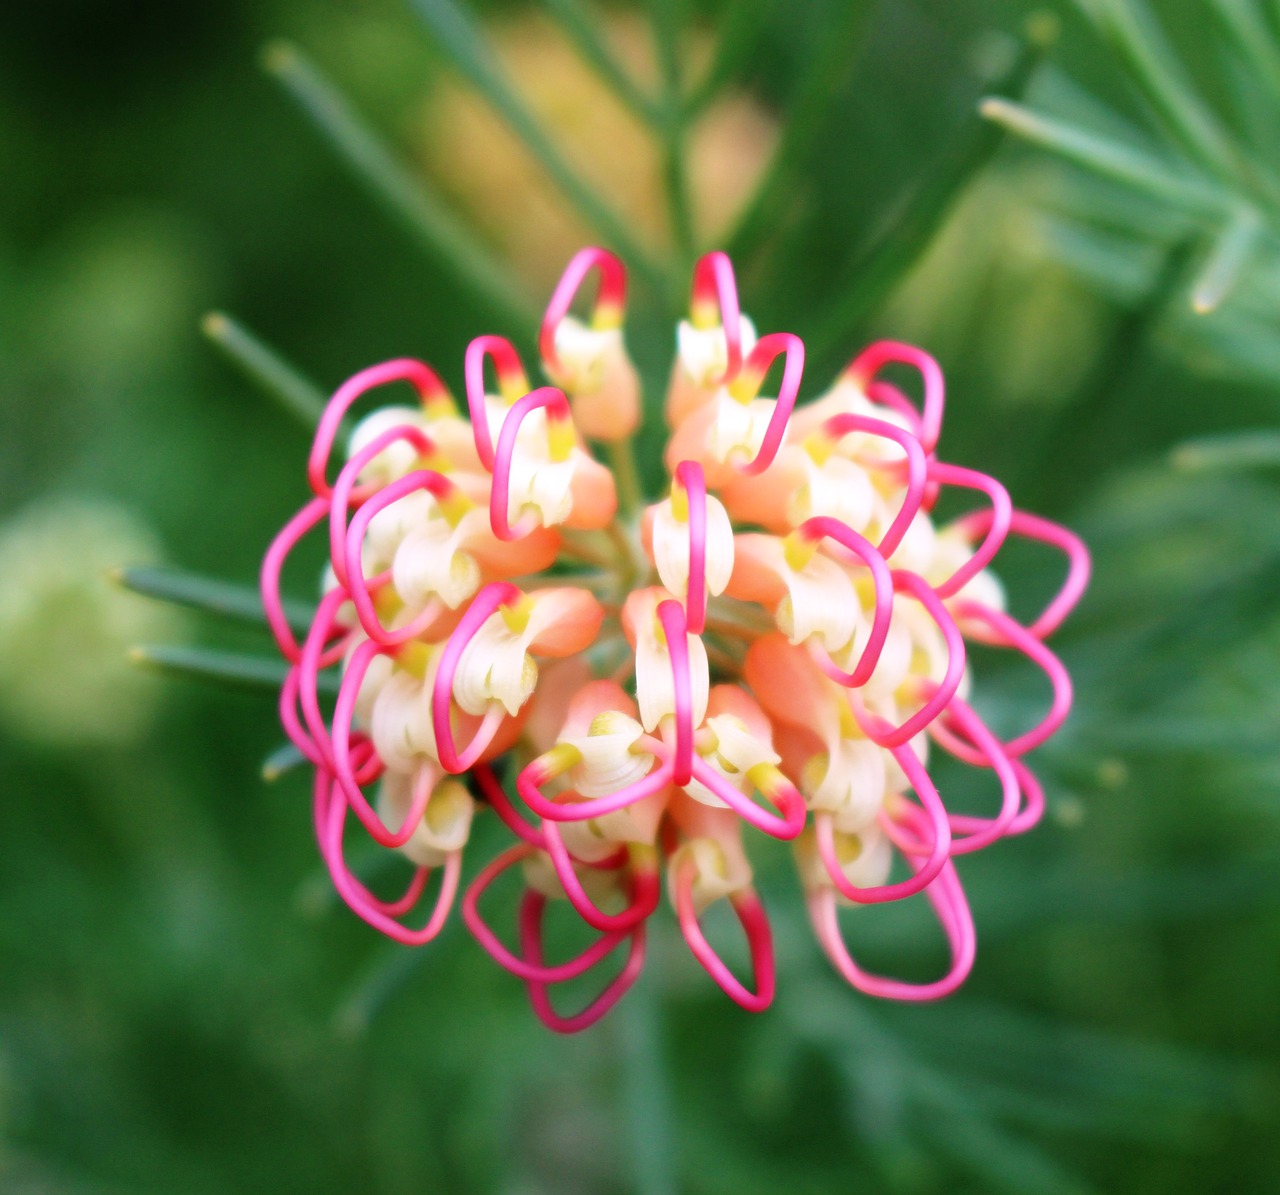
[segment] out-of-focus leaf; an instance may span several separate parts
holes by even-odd
[[[661,118],[652,100],[619,64],[605,43],[585,4],[580,0],[546,0],[547,7],[555,16],[583,59],[610,88],[621,101],[646,123],[656,126]]]
[[[258,385],[286,411],[308,429],[315,429],[326,405],[326,395],[296,368],[237,321],[218,311],[205,316],[201,323],[202,332],[215,345],[252,381]]]
[[[288,669],[285,663],[277,659],[213,649],[162,645],[144,645],[131,650],[130,659],[139,666],[160,672],[237,688],[257,691],[278,690],[284,682]],[[319,679],[319,691],[333,693],[337,688],[336,677],[322,675]]]
[[[302,753],[293,743],[285,743],[270,753],[260,766],[263,780],[269,783],[274,782],[298,767],[307,763],[306,757]]]
[[[1214,471],[1234,471],[1240,469],[1280,466],[1280,431],[1270,428],[1232,432],[1186,441],[1176,447],[1171,455],[1171,462],[1177,469],[1188,472]]]
[[[1207,314],[1217,309],[1235,287],[1241,272],[1262,231],[1261,221],[1253,209],[1243,209],[1230,220],[1219,236],[1211,253],[1193,287],[1192,305],[1197,314]]]
[[[398,162],[387,147],[362,120],[338,89],[294,45],[275,41],[263,53],[264,68],[282,84],[368,190],[400,218],[432,255],[442,259],[475,294],[508,322],[513,335],[527,335],[526,329],[536,322],[538,311],[514,285],[510,274],[457,217]]]
[[[660,295],[666,297],[667,279],[647,248],[640,244],[622,219],[576,171],[510,83],[470,16],[456,0],[412,0],[412,7],[455,68],[476,88],[537,160],[552,181],[590,224],[625,258],[629,266]]]
[[[163,566],[138,566],[115,569],[110,575],[115,582],[136,593],[242,622],[265,624],[266,618],[258,591],[248,587]],[[293,600],[283,602],[286,617],[293,630],[304,633],[310,626],[316,612],[313,606]]]

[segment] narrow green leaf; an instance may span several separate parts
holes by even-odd
[[[1175,447],[1170,458],[1171,464],[1181,472],[1230,471],[1251,468],[1280,466],[1280,431],[1269,428],[1218,434],[1186,441]]]
[[[691,122],[715,100],[723,88],[742,68],[758,41],[762,30],[766,7],[762,0],[734,0],[726,5],[716,40],[716,52],[706,72],[690,92],[685,101],[685,118]]]
[[[827,7],[825,20],[821,24],[821,40],[786,111],[780,141],[760,183],[728,239],[729,256],[743,259],[775,227],[782,207],[790,200],[795,176],[827,127],[822,115],[830,109],[832,95],[855,64],[876,0],[842,0]]]
[[[1161,29],[1144,0],[1076,0],[1078,4],[1112,46],[1118,56],[1128,68],[1140,92],[1155,111],[1171,137],[1202,167],[1228,177],[1236,176],[1237,166],[1228,138],[1212,111],[1200,101],[1194,86],[1174,54]]]
[[[454,0],[411,0],[413,8],[454,66],[484,97],[539,162],[549,177],[589,223],[625,258],[629,266],[659,294],[666,297],[670,284],[661,266],[654,261],[649,251],[637,241],[623,220],[576,171],[508,81],[505,73],[467,12]]]
[[[621,66],[610,51],[582,0],[544,0],[547,5],[575,46],[583,60],[628,108],[645,123],[654,126],[661,123],[660,113],[651,99]]]
[[[1261,220],[1253,210],[1245,209],[1238,213],[1223,230],[1193,287],[1192,306],[1195,312],[1202,315],[1215,311],[1232,291],[1262,232]]]
[[[1210,0],[1210,6],[1237,51],[1249,64],[1251,77],[1265,84],[1275,97],[1280,97],[1280,45],[1252,0]]]
[[[538,317],[537,309],[514,284],[500,262],[440,200],[398,162],[390,150],[362,120],[337,88],[293,45],[279,42],[270,44],[263,53],[264,68],[281,83],[366,188],[396,216],[435,257],[442,259],[462,282],[509,323],[511,332],[524,335]]]
[[[258,385],[288,413],[309,429],[315,429],[326,403],[326,397],[319,387],[236,320],[221,312],[211,312],[203,318],[200,325],[203,333],[250,380]]]
[[[293,743],[287,742],[274,750],[264,760],[261,766],[261,774],[264,782],[273,783],[289,772],[307,763],[306,758]]]
[[[966,132],[958,138],[956,148],[939,165],[934,174],[917,189],[893,223],[857,253],[842,270],[837,290],[841,297],[832,304],[828,315],[809,342],[815,358],[831,350],[894,290],[926,252],[956,201],[1004,141],[1005,130],[975,116]],[[1017,98],[1023,93],[1045,53],[1057,36],[1057,21],[1045,14],[1036,14],[1028,20],[1022,45],[1006,75],[994,83],[994,91],[1003,97]]]
[[[407,949],[399,944],[391,944],[379,951],[374,961],[342,1000],[333,1014],[333,1027],[341,1036],[351,1039],[363,1038],[379,1014],[394,997],[404,989],[420,967],[436,955],[424,950]]]
[[[134,592],[163,601],[204,611],[222,617],[244,622],[265,625],[266,619],[259,593],[256,589],[163,566],[139,566],[114,569],[108,574],[114,582]],[[290,626],[299,633],[305,633],[314,618],[315,609],[306,603],[286,600],[284,607]]]
[[[1221,192],[1196,179],[1176,173],[1158,159],[1144,151],[1045,115],[1023,105],[998,97],[988,97],[979,104],[980,114],[1018,137],[1105,176],[1201,214],[1219,214],[1226,204]]]
[[[682,274],[692,268],[696,249],[687,172],[685,137],[685,113],[682,98],[682,74],[680,57],[681,13],[679,0],[652,0],[651,9],[654,32],[663,81],[661,126],[664,156],[664,180],[671,226],[677,248],[682,257]]]
[[[279,690],[288,671],[285,662],[274,658],[223,651],[219,649],[197,648],[168,645],[146,645],[133,648],[129,654],[130,660],[141,667],[163,673],[248,690]],[[338,678],[323,675],[320,679],[321,692],[336,692]]]

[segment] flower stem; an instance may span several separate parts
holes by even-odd
[[[634,515],[645,501],[637,469],[632,440],[629,438],[625,440],[607,443],[607,452],[617,488],[620,515],[627,516]]]

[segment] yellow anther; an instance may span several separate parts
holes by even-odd
[[[826,463],[834,453],[837,441],[823,431],[819,430],[809,435],[803,442],[803,447],[815,465],[820,467]]]
[[[635,726],[634,721],[619,711],[613,710],[605,710],[593,718],[588,729],[588,736],[603,736],[617,733],[626,728]]]
[[[755,370],[749,371],[744,368],[734,380],[728,385],[728,392],[733,399],[744,406],[748,405],[757,397],[761,383],[763,379]]]
[[[690,313],[690,322],[694,328],[705,331],[717,327],[720,323],[720,311],[717,301],[709,300],[696,300],[691,304]]]
[[[434,652],[431,646],[419,641],[410,641],[400,647],[395,657],[397,665],[410,675],[420,680],[425,680]]]
[[[510,373],[499,372],[498,380],[500,394],[508,406],[512,406],[530,392],[531,388],[527,377],[521,369]]]
[[[687,523],[689,518],[689,506],[687,489],[677,479],[673,479],[670,492],[671,510],[673,516],[679,523]]]
[[[624,310],[621,304],[601,302],[597,305],[592,315],[591,326],[595,331],[609,331],[622,327],[624,319]]]
[[[756,788],[759,792],[770,798],[786,783],[786,779],[776,765],[767,761],[759,763],[747,770],[746,777]]]
[[[451,395],[443,394],[429,397],[424,404],[424,414],[428,421],[432,421],[457,415],[458,409]]]
[[[575,445],[575,430],[571,419],[549,412],[547,422],[547,434],[548,450],[551,460],[560,462],[568,459]]]
[[[443,474],[453,470],[453,464],[446,455],[433,446],[430,452],[420,455],[415,462],[414,468],[428,470]]]
[[[465,515],[471,511],[475,505],[457,486],[450,486],[443,496],[438,499],[438,505],[442,515],[451,527],[457,527]]]
[[[794,531],[785,538],[783,546],[785,563],[793,572],[800,572],[810,563],[817,551],[818,541],[802,535]]]
[[[538,758],[542,769],[548,779],[562,775],[582,762],[583,758],[582,752],[570,743],[561,742]]]
[[[528,595],[522,594],[516,601],[509,605],[500,605],[499,612],[505,624],[510,632],[515,635],[520,635],[525,631],[534,608],[533,599]]]
[[[380,618],[385,621],[395,616],[404,608],[404,604],[393,586],[388,585],[381,589],[374,597],[374,603],[375,609]]]

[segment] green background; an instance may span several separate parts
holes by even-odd
[[[130,734],[82,734],[53,708],[33,726],[27,685],[70,683],[96,635],[121,656],[99,603],[128,602],[125,634],[261,650],[253,629],[161,618],[138,598],[111,597],[98,572],[4,641],[0,885],[0,1188],[16,1192],[609,1192],[661,1188],[662,1149],[686,1192],[1259,1191],[1274,1188],[1280,1108],[1276,1076],[1280,826],[1275,746],[1280,636],[1275,475],[1259,468],[1177,469],[1170,452],[1188,437],[1274,424],[1279,370],[1271,324],[1232,308],[1192,318],[1183,285],[1204,257],[1196,222],[1011,143],[968,181],[917,273],[899,275],[927,246],[895,220],[974,138],[975,109],[1032,7],[1009,0],[884,0],[821,104],[777,217],[739,260],[745,306],[761,323],[821,339],[857,283],[860,247],[901,242],[892,285],[811,358],[808,395],[873,333],[920,340],[948,373],[945,456],[1005,478],[1017,503],[1076,526],[1096,550],[1097,582],[1057,643],[1079,684],[1074,721],[1040,756],[1050,811],[1039,831],[961,863],[980,935],[977,969],[962,993],[938,1007],[888,1008],[841,988],[812,944],[786,860],[757,859],[781,946],[778,1005],[754,1019],[726,1002],[691,961],[666,919],[637,1006],[573,1041],[539,1027],[519,988],[455,926],[427,950],[406,953],[380,940],[330,897],[311,837],[308,785],[299,772],[264,786],[259,764],[281,740],[271,698],[175,681],[121,682],[120,698],[142,709]],[[263,42],[284,35],[306,50],[393,146],[407,145],[411,115],[450,66],[410,4],[273,0],[173,3],[55,0],[0,9],[0,510],[9,521],[67,494],[123,506],[158,537],[168,563],[250,584],[272,533],[304,498],[305,432],[222,360],[198,330],[208,308],[232,311],[327,389],[370,362],[406,353],[434,361],[460,390],[462,348],[480,330],[532,335],[503,323],[373,200],[258,63]],[[846,3],[764,6],[764,34],[737,72],[738,85],[784,116]],[[1145,118],[1117,62],[1072,6],[1061,8],[1062,34],[1031,90],[1052,108],[1072,78],[1141,128]],[[928,975],[942,952],[919,910],[870,910],[860,931],[870,963]],[[1040,699],[1034,677],[979,656],[979,705],[999,722]],[[1170,35],[1216,101],[1205,4],[1162,6]],[[1013,552],[1001,571],[1023,615],[1055,583],[1054,562]],[[634,327],[637,356],[656,380],[670,348],[668,314],[642,295]],[[1266,308],[1268,244],[1257,252],[1249,300]],[[709,4],[682,14],[710,28],[721,12]]]

